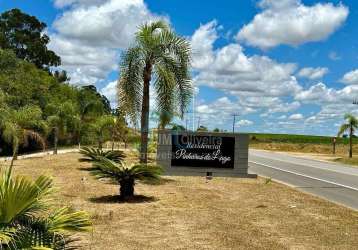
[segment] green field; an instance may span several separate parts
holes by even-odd
[[[303,144],[301,143],[308,144],[332,144],[333,137],[325,136],[302,135],[284,134],[268,134],[254,133],[250,133],[250,143],[294,143]],[[346,144],[350,143],[348,138],[337,138],[337,144]],[[354,138],[352,143],[358,143],[358,138]]]

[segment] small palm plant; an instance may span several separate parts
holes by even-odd
[[[47,131],[47,127],[42,118],[42,112],[40,108],[35,106],[25,106],[16,111],[6,107],[0,108],[1,117],[0,122],[0,129],[2,129],[2,137],[7,143],[11,143],[13,148],[13,155],[11,165],[13,165],[14,160],[17,159],[18,150],[21,145],[27,146],[30,140],[36,141],[45,150],[45,140],[43,136],[37,130]]]
[[[13,177],[12,172],[12,168],[4,169],[0,174],[0,249],[73,249],[71,245],[75,239],[71,235],[72,232],[86,231],[90,229],[91,223],[88,214],[82,211],[73,212],[68,208],[50,209],[51,202],[51,195],[53,191],[52,179],[46,176],[40,176],[34,181],[26,177],[20,176]]]
[[[107,178],[111,179],[116,182],[121,186],[119,191],[121,199],[125,200],[134,196],[134,187],[136,183],[136,180],[144,181],[159,180],[162,173],[162,169],[158,166],[152,165],[139,164],[129,167],[123,164],[122,162],[118,163],[115,162],[106,158],[103,158],[99,161],[95,161],[90,171],[92,174],[98,178]]]
[[[123,161],[125,157],[125,155],[123,151],[115,150],[105,151],[101,149],[90,147],[83,147],[80,149],[80,153],[84,156],[78,160],[81,162],[93,162],[100,161],[102,157],[103,158],[106,158],[113,161],[118,163]]]
[[[343,135],[347,130],[349,134],[349,157],[352,158],[353,154],[353,136],[355,131],[358,127],[358,119],[351,114],[346,114],[344,118],[346,121],[346,123],[342,124],[338,133],[338,137],[339,136]]]

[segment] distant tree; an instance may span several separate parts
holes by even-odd
[[[109,134],[111,134],[112,130],[115,125],[116,122],[114,117],[110,115],[106,115],[98,118],[92,125],[92,127],[95,132],[97,138],[98,144],[98,148],[101,149],[102,149],[103,141],[104,143],[106,133]]]
[[[113,130],[113,138],[117,140],[121,141],[124,143],[124,147],[127,148],[128,139],[130,132],[130,130],[126,121],[126,119],[125,112],[121,110],[122,109],[118,107],[113,111],[113,115],[116,117],[116,121],[115,126]],[[112,151],[114,148],[112,143],[112,145]]]
[[[83,135],[84,137],[85,132],[91,128],[90,124],[95,122],[98,117],[105,114],[108,107],[104,107],[103,100],[99,98],[96,88],[93,86],[87,86],[80,88],[77,94],[78,110],[79,113],[77,118],[76,131],[77,142],[80,148],[82,140]]]
[[[89,85],[87,86],[83,86],[82,89],[87,91],[91,93],[97,97],[102,103],[103,107],[103,112],[106,114],[110,114],[112,111],[110,104],[110,102],[107,97],[103,95],[98,92],[96,87],[93,85]]]
[[[351,114],[346,114],[344,118],[346,121],[346,123],[342,124],[338,133],[338,136],[342,136],[346,131],[349,133],[349,157],[352,158],[353,152],[353,138],[355,130],[358,128],[358,119]]]
[[[185,131],[186,130],[185,127],[179,124],[177,124],[173,123],[172,126],[172,128],[171,129],[175,131]]]
[[[216,128],[212,131],[215,132],[220,132],[220,129],[218,128]]]
[[[173,114],[178,113],[182,116],[190,100],[192,93],[192,86],[190,76],[190,59],[191,51],[189,42],[185,38],[178,36],[164,21],[157,21],[142,25],[136,34],[134,46],[128,49],[122,58],[120,66],[120,78],[118,86],[118,93],[119,101],[131,118],[135,125],[140,115],[141,125],[141,138],[140,159],[141,163],[147,163],[149,121],[150,83],[152,83],[156,93],[157,109],[160,114],[166,116],[161,118],[162,126],[166,125]]]
[[[43,136],[37,130],[46,130],[46,125],[42,119],[42,114],[41,110],[37,107],[31,106],[27,106],[16,110],[6,108],[0,109],[1,116],[0,123],[0,127],[2,130],[2,138],[8,143],[12,144],[13,151],[13,155],[12,160],[10,165],[12,166],[17,157],[19,146],[22,145],[26,146],[29,144],[29,140],[33,140],[42,146],[43,150],[45,147],[45,140]]]
[[[73,125],[76,121],[76,116],[77,114],[75,105],[72,102],[68,101],[63,103],[51,103],[47,106],[45,111],[48,114],[47,121],[49,127],[53,133],[54,143],[53,141],[54,149],[54,154],[57,154],[59,135],[62,134],[66,134],[69,128],[74,127]]]
[[[61,58],[46,47],[50,40],[45,33],[46,23],[40,22],[36,17],[23,13],[18,9],[13,9],[0,14],[0,48],[5,49],[10,49],[15,52],[17,57],[28,61],[35,64],[38,68],[47,69],[52,66],[57,66],[61,64]]]
[[[70,80],[70,77],[68,76],[66,71],[63,70],[61,71],[56,70],[56,72],[55,70],[52,74],[58,81],[58,82],[62,83],[71,81]]]
[[[207,132],[208,130],[208,128],[207,127],[200,125],[202,126],[198,126],[200,127],[196,130],[199,132]]]

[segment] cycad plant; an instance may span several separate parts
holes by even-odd
[[[12,144],[13,151],[13,155],[11,165],[12,166],[14,161],[17,157],[18,150],[20,145],[28,146],[30,139],[40,144],[43,149],[45,148],[45,140],[39,130],[46,132],[47,131],[47,127],[45,123],[42,119],[42,112],[40,108],[35,106],[26,106],[16,110],[8,108],[4,108],[0,109],[1,114],[0,128],[2,131],[2,137],[7,143]]]
[[[52,179],[46,176],[40,176],[35,181],[23,176],[13,176],[11,167],[2,171],[0,175],[0,249],[73,249],[71,245],[74,239],[71,235],[73,232],[86,231],[90,229],[91,223],[88,214],[82,211],[74,212],[65,207],[57,209],[51,209],[51,194],[54,192]]]
[[[354,116],[351,114],[345,114],[344,120],[345,118],[346,122],[347,123],[342,124],[338,133],[338,137],[342,135],[347,131],[348,131],[349,135],[349,157],[352,158],[353,154],[353,136],[355,131],[358,127],[358,119]]]
[[[161,126],[164,127],[172,118],[174,114],[178,114],[183,115],[192,95],[192,87],[190,75],[190,59],[191,51],[189,42],[185,38],[178,36],[164,21],[158,21],[145,24],[139,28],[135,38],[135,45],[127,50],[122,59],[120,67],[120,78],[118,86],[118,98],[123,110],[129,114],[134,124],[136,124],[140,114],[141,126],[141,163],[147,163],[148,130],[149,128],[149,93],[151,82],[156,95],[157,110],[160,115]]]
[[[106,151],[101,149],[90,147],[83,147],[79,150],[82,155],[82,157],[78,160],[81,162],[92,162],[100,161],[102,157],[103,158],[106,158],[113,161],[118,163],[123,161],[125,157],[125,155],[123,151],[117,150],[112,150]]]
[[[159,166],[153,165],[136,164],[130,167],[126,165],[122,162],[117,163],[113,161],[106,158],[102,158],[98,161],[95,161],[90,169],[91,173],[98,178],[107,178],[111,179],[119,184],[120,188],[119,192],[121,200],[125,200],[134,196],[134,187],[137,180],[143,181],[146,180],[158,180],[162,174],[162,170]]]

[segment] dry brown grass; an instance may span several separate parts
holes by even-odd
[[[263,142],[259,142],[257,143],[250,143],[250,147],[252,148],[270,150],[277,151],[298,152],[305,153],[328,154],[332,154],[333,148],[332,150],[332,145],[326,144],[299,143],[289,143],[273,142],[269,143]],[[336,154],[340,156],[347,155],[348,155],[348,151],[349,149],[348,145],[338,144],[336,147]],[[353,148],[353,152],[356,152],[358,155],[358,145],[354,145]]]
[[[323,160],[337,162],[354,166],[358,166],[358,145],[353,145],[353,153],[354,157],[352,159],[348,158],[348,152],[349,148],[348,145],[343,145],[341,144],[336,146],[336,154],[332,154],[332,145],[322,144],[310,144],[288,143],[281,143],[275,142],[269,143],[260,142],[256,143],[251,143],[250,148],[256,149],[260,149],[273,151],[286,152],[292,153],[299,156],[302,156],[318,160]]]
[[[358,212],[354,211],[297,191],[286,186],[272,182],[266,185],[264,179],[215,178],[207,183],[203,177],[166,177],[161,185],[151,185],[137,184],[136,193],[142,195],[130,203],[115,203],[110,196],[118,194],[118,186],[109,184],[96,180],[83,170],[89,164],[77,162],[79,154],[66,154],[55,156],[46,156],[45,158],[20,160],[16,162],[16,172],[35,176],[45,173],[52,175],[60,192],[57,198],[59,204],[71,204],[74,208],[87,210],[92,214],[94,223],[93,232],[83,235],[84,249],[104,249],[108,250],[129,249],[358,249]]]

